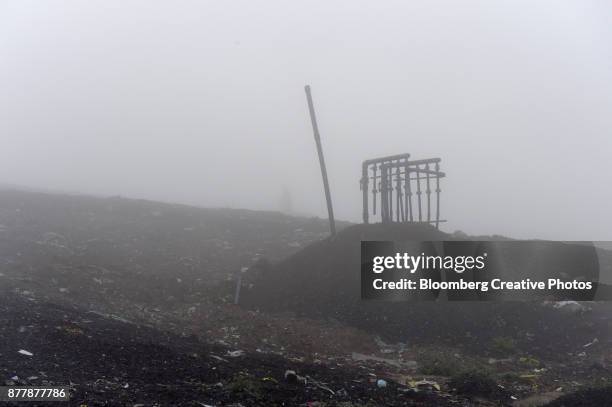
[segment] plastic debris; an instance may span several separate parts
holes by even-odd
[[[293,370],[286,370],[284,374],[284,377],[287,382],[293,384],[297,384],[298,380],[298,376],[296,372]]]
[[[576,301],[559,301],[553,303],[553,308],[569,312],[577,312],[575,313],[581,312],[588,311],[591,309],[590,308]]]
[[[305,376],[307,377],[303,379],[306,381],[323,390],[328,391],[330,394],[335,395],[336,393],[334,391],[324,384],[314,379],[309,376]]]
[[[22,349],[18,351],[19,354],[32,357],[33,355],[34,354],[26,350]]]
[[[242,350],[237,350],[233,351],[227,351],[227,356],[234,357],[239,357],[244,355],[246,353]]]
[[[419,381],[411,381],[407,382],[408,385],[415,390],[421,392],[427,392],[440,391],[440,386],[437,382],[429,380],[421,380]]]
[[[383,388],[387,387],[387,381],[386,381],[383,379],[378,379],[377,382],[377,387],[379,388]]]
[[[360,362],[370,361],[383,363],[400,368],[416,369],[418,362],[410,360],[402,360],[387,358],[378,357],[373,355],[369,355],[353,352],[350,357],[355,361],[362,361]]]
[[[229,361],[219,356],[212,354],[209,356],[214,359],[222,362],[226,362],[226,363]]]

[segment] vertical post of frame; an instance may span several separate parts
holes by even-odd
[[[381,185],[380,189],[381,199],[381,218],[383,223],[389,222],[388,221],[389,210],[387,200],[388,202],[387,179],[387,169],[384,163],[381,167]]]
[[[408,207],[408,217],[410,222],[414,222],[413,214],[412,199],[412,195],[413,195],[411,187],[410,168],[408,162],[408,160],[406,160],[405,171],[405,185],[406,199]]]
[[[422,222],[422,204],[421,197],[422,193],[421,188],[421,183],[420,166],[418,163],[416,166],[416,173],[417,189],[418,211],[418,218],[419,222]]]
[[[427,206],[427,222],[430,223],[431,221],[431,197],[430,176],[430,167],[428,162],[425,166],[426,174],[426,184]]]
[[[439,229],[440,211],[440,176],[439,172],[440,166],[438,162],[437,161],[435,165],[436,173],[436,225],[436,229]]]

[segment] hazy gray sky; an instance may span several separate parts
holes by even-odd
[[[440,156],[448,178],[443,181],[442,216],[450,220],[444,229],[522,237],[612,240],[612,170],[612,4],[605,1],[287,1],[14,1],[0,1],[0,136],[1,142],[0,181],[37,187],[219,206],[276,209],[283,184],[290,188],[296,212],[326,215],[320,176],[303,89],[305,83],[312,85],[338,219],[360,219],[359,164],[367,158],[408,151],[415,158]]]

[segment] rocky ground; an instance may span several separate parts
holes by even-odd
[[[366,323],[351,311],[352,303],[327,301],[329,291],[311,292],[309,284],[291,295],[298,303],[286,302],[274,310],[253,305],[253,293],[266,270],[296,261],[306,279],[320,279],[308,264],[316,264],[319,243],[302,252],[303,248],[326,237],[326,221],[261,212],[199,208],[117,198],[98,198],[0,190],[0,381],[8,385],[70,385],[73,405],[158,406],[372,406],[451,405],[455,406],[532,405],[606,405],[612,383],[611,308],[594,303],[557,307],[553,304],[522,304],[483,311],[482,303],[450,307],[443,304],[411,307],[406,314],[410,323],[399,332],[392,324]],[[245,268],[242,306],[233,305],[236,276]],[[376,321],[396,312],[390,309],[380,309]],[[332,284],[331,293],[342,299],[342,289]]]
[[[376,362],[367,367],[369,362],[347,364],[329,360],[310,362],[265,352],[244,352],[231,347],[205,343],[194,336],[185,337],[136,324],[110,316],[47,303],[4,291],[0,307],[1,314],[0,373],[5,377],[3,385],[25,385],[40,386],[59,385],[71,387],[71,405],[104,406],[134,405],[147,406],[157,405],[180,406],[226,405],[265,406],[320,405],[398,405],[450,405],[448,398],[441,394],[417,394],[389,379],[387,387],[380,388],[375,385]],[[286,376],[287,370],[294,370],[296,374]]]

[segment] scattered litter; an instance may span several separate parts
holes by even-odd
[[[498,364],[509,363],[513,361],[513,358],[495,359],[497,358],[489,358],[488,360],[488,364]]]
[[[534,367],[534,368],[540,365],[540,361],[538,359],[531,357],[523,357],[519,358],[519,363],[532,367]]]
[[[412,360],[403,360],[391,359],[379,357],[372,355],[367,355],[355,352],[353,352],[351,356],[353,360],[358,361],[371,361],[383,363],[400,368],[416,369],[417,365],[417,362]]]
[[[342,388],[336,392],[336,395],[341,398],[344,398],[349,396],[348,391],[347,393],[346,389]]]
[[[227,364],[228,360],[216,355],[211,354],[210,357],[216,360],[224,362],[226,362]]]
[[[413,341],[410,335],[399,336],[405,324],[398,327],[398,337],[411,345],[395,344],[396,339],[390,339],[391,343],[386,343],[379,338],[372,338],[370,331],[353,333],[352,329],[344,325],[345,319],[342,313],[334,314],[330,311],[330,324],[326,319],[315,321],[300,318],[301,312],[292,305],[287,305],[287,316],[271,317],[262,309],[261,313],[231,306],[230,280],[225,281],[225,272],[234,274],[237,268],[242,274],[248,271],[248,267],[240,267],[256,255],[255,249],[273,259],[280,258],[293,251],[289,242],[300,241],[295,247],[306,246],[309,240],[318,238],[318,232],[310,232],[308,239],[299,236],[276,242],[276,238],[263,234],[255,247],[250,245],[252,239],[236,227],[225,235],[230,242],[217,239],[224,249],[231,248],[236,243],[226,265],[224,256],[214,244],[216,240],[205,237],[222,235],[213,231],[198,237],[198,243],[179,246],[182,255],[184,247],[196,247],[194,261],[186,260],[175,261],[179,254],[172,251],[173,245],[157,245],[150,247],[147,239],[154,235],[148,229],[139,227],[132,233],[121,234],[113,232],[107,235],[104,228],[91,235],[100,237],[95,241],[79,241],[81,234],[88,238],[88,232],[71,233],[69,242],[61,236],[49,235],[45,247],[33,247],[35,251],[46,255],[30,264],[24,258],[17,260],[17,254],[12,254],[5,260],[9,277],[17,274],[10,268],[17,267],[27,271],[29,266],[34,273],[39,264],[50,268],[52,274],[44,272],[40,276],[52,275],[58,279],[51,279],[48,285],[39,286],[36,279],[29,280],[30,276],[26,274],[26,279],[16,279],[13,284],[24,286],[19,289],[11,288],[23,296],[32,292],[22,290],[35,288],[41,304],[35,303],[27,319],[16,319],[6,326],[6,331],[15,341],[4,346],[10,363],[11,353],[14,359],[22,358],[14,355],[14,349],[25,345],[37,351],[36,358],[29,362],[45,359],[50,355],[34,340],[47,341],[45,334],[57,327],[56,331],[51,333],[50,340],[57,339],[64,340],[67,333],[79,335],[77,343],[95,343],[101,335],[108,336],[113,354],[117,352],[119,356],[127,355],[125,360],[129,360],[143,339],[145,343],[149,343],[148,327],[142,326],[134,327],[135,335],[131,336],[132,328],[113,321],[129,322],[122,317],[145,323],[182,333],[182,339],[164,334],[160,336],[162,344],[173,351],[176,346],[180,351],[182,363],[192,363],[190,356],[195,355],[193,363],[198,369],[183,369],[182,365],[170,364],[171,360],[166,361],[166,352],[152,352],[142,359],[146,362],[157,363],[170,373],[168,382],[161,379],[151,385],[165,388],[164,392],[182,395],[182,385],[194,388],[199,394],[184,394],[192,404],[208,407],[214,407],[208,403],[214,402],[217,406],[217,396],[227,403],[230,393],[240,391],[240,398],[249,397],[249,392],[254,392],[259,398],[271,390],[283,398],[288,383],[299,383],[301,388],[291,389],[306,405],[321,407],[329,403],[330,396],[335,395],[333,402],[349,405],[355,399],[379,398],[380,404],[396,402],[396,395],[402,396],[400,392],[417,390],[424,393],[418,396],[431,405],[437,402],[445,404],[446,399],[464,401],[464,394],[450,390],[455,386],[445,385],[446,379],[436,375],[416,376],[417,362],[409,359],[417,358],[423,365],[422,375],[431,349],[425,348],[421,360],[420,346],[421,342]],[[548,375],[537,391],[553,389],[560,395],[563,390],[570,391],[578,387],[569,381],[573,378],[582,382],[575,370],[581,374],[585,371],[585,362],[601,359],[604,369],[608,367],[606,348],[609,339],[603,331],[591,330],[589,336],[575,335],[557,335],[564,332],[560,324],[546,324],[551,328],[549,337],[563,339],[565,344],[570,339],[574,339],[570,346],[559,348],[559,352],[568,360],[549,362],[544,347],[548,338],[539,327],[542,321],[534,315],[535,327],[526,322],[517,329],[512,319],[495,321],[494,332],[511,332],[520,336],[521,349],[511,352],[492,354],[498,357],[505,357],[509,354],[515,354],[514,358],[502,359],[488,359],[490,365],[509,362],[513,364],[512,374],[505,383],[506,389],[493,381],[490,388],[497,400],[505,399],[504,403],[510,403],[510,396],[513,400],[524,397],[536,387],[513,378],[522,373],[531,373],[523,378],[536,378],[538,373],[551,371],[550,380]],[[103,377],[100,382],[78,384],[75,391],[80,393],[92,386],[92,397],[108,397],[111,391],[121,394],[121,388],[134,389],[126,382],[125,369],[118,371],[101,371],[95,377]],[[98,313],[112,320],[103,320],[91,314],[85,314],[92,319],[85,321],[80,310],[78,314],[69,307],[50,308],[47,316],[44,300],[58,295],[58,291],[74,293],[74,302],[86,309],[97,309],[116,313],[121,317]],[[55,374],[50,370],[48,378],[44,372],[22,370],[10,371],[18,366],[8,363],[5,373],[5,379],[13,372],[12,381],[16,381],[18,385],[27,385],[32,381],[40,385],[54,384]],[[471,356],[458,354],[452,344],[433,349],[436,359],[442,361],[469,367]],[[556,310],[584,310],[587,303],[569,302],[549,303],[548,309],[539,309],[545,315],[556,314],[552,322],[563,321],[562,311]],[[193,343],[200,334],[208,341],[226,344],[224,348],[216,347],[215,352],[201,358],[185,349],[196,349]],[[73,251],[78,254],[78,261],[63,262],[56,250],[50,251],[48,247],[52,241],[61,245],[70,244]],[[243,275],[245,282],[243,288],[252,287],[252,283],[260,284],[258,273],[266,271],[263,267],[252,266],[249,272]],[[486,342],[479,335],[479,324],[468,329],[476,335],[465,337],[479,346],[488,347],[489,332],[485,331]],[[156,287],[162,287],[161,291],[153,291],[151,295],[138,295],[142,290],[141,284],[150,283]],[[315,296],[309,298],[306,294],[295,299],[299,303],[320,305]],[[93,362],[98,355],[102,358],[109,358],[108,351],[92,346],[84,348],[94,350]],[[212,291],[208,285],[214,283],[221,282],[224,290]],[[73,350],[63,347],[64,342],[54,348],[75,356]],[[26,358],[35,356],[32,352],[22,349],[18,353]],[[89,262],[106,264],[114,270],[106,270],[99,266],[89,265]],[[395,327],[392,321],[388,324],[381,322],[382,328],[372,332],[385,332],[384,326]],[[458,345],[456,349],[464,349],[461,342],[462,336],[457,334]],[[15,303],[29,303],[22,298],[15,296]],[[415,325],[421,325],[420,314],[416,313]],[[189,326],[179,325],[178,318],[185,319]],[[590,315],[579,315],[586,318],[599,317],[599,312]],[[129,334],[117,333],[117,329],[130,329]],[[210,270],[211,277],[201,275],[203,269]],[[212,226],[197,226],[205,231],[217,224],[212,221]],[[570,376],[557,375],[557,368],[562,369],[560,373],[569,372]],[[580,322],[577,318],[569,318],[572,326]],[[130,379],[134,384],[140,380],[140,374]],[[593,355],[586,360],[577,358],[578,351],[580,356]],[[298,374],[305,375],[305,371],[322,382]],[[248,380],[234,380],[244,373]],[[152,336],[151,343],[158,343],[158,336]],[[170,265],[158,266],[166,260],[171,261]],[[486,357],[478,356],[478,361],[488,361]],[[429,337],[424,336],[422,342],[427,345]],[[134,407],[144,407],[144,404],[128,404]],[[529,341],[535,341],[532,346],[522,345]],[[530,356],[519,361],[519,356],[526,354]],[[296,348],[308,350],[308,352],[295,352]],[[186,233],[180,233],[181,238],[189,238]],[[155,229],[166,225],[155,223]],[[454,313],[447,320],[454,322]],[[226,380],[225,385],[221,382],[214,383],[220,379]],[[217,299],[217,293],[220,300],[212,305],[212,301]],[[441,394],[426,394],[439,390]],[[122,283],[124,278],[133,285]],[[194,340],[188,335],[195,331]],[[529,316],[530,305],[524,313]],[[185,225],[179,223],[178,232]],[[350,354],[354,350],[364,354]],[[143,377],[151,373],[143,370]],[[232,406],[237,407],[239,403],[235,400]],[[132,220],[125,218],[125,223],[129,224]],[[436,320],[438,315],[434,314],[431,319]],[[81,284],[86,290],[77,289]],[[41,365],[41,369],[53,367]],[[173,272],[160,273],[166,269]],[[259,226],[248,229],[259,230]],[[307,357],[296,357],[308,353]],[[534,333],[524,331],[530,328]],[[596,375],[589,372],[589,378]],[[287,234],[282,234],[283,239],[287,238]],[[168,219],[173,211],[168,211]],[[23,338],[28,334],[28,342]],[[385,334],[384,338],[394,338]],[[409,402],[404,397],[401,402]],[[568,358],[567,350],[572,352]],[[21,379],[16,373],[24,375]],[[39,375],[42,380],[37,377],[29,374]],[[150,257],[156,261],[147,261]],[[236,325],[238,329],[227,325]],[[441,380],[439,384],[432,380]],[[24,251],[24,256],[31,255]],[[166,303],[166,298],[173,300]],[[109,363],[102,363],[103,368]],[[519,368],[513,363],[521,364]],[[184,230],[195,230],[191,227]],[[487,327],[490,321],[485,320]],[[293,400],[284,403],[292,404]],[[457,330],[463,334],[465,330]],[[539,366],[547,366],[546,370]],[[479,314],[473,319],[478,320]],[[526,353],[527,349],[534,352]],[[186,249],[184,254],[190,254]],[[151,279],[145,277],[151,274]],[[223,334],[223,340],[218,339]]]
[[[227,351],[227,356],[234,357],[239,357],[244,355],[246,353],[242,350],[237,350],[233,351]]]
[[[569,312],[581,312],[588,311],[591,309],[590,308],[576,301],[559,301],[553,303],[553,308]]]
[[[411,381],[407,382],[408,385],[415,390],[421,392],[428,392],[439,391],[441,390],[440,386],[437,382],[429,380],[422,380],[418,381]]]
[[[406,345],[403,343],[397,343],[396,345],[392,345],[385,342],[378,336],[377,335],[374,339],[374,340],[379,348],[380,348],[380,352],[384,354],[397,353],[395,352],[400,353],[404,351]]]
[[[322,383],[317,381],[309,376],[306,376],[307,381],[312,384],[321,389],[329,392],[330,394],[335,395],[335,392],[331,389]]]

